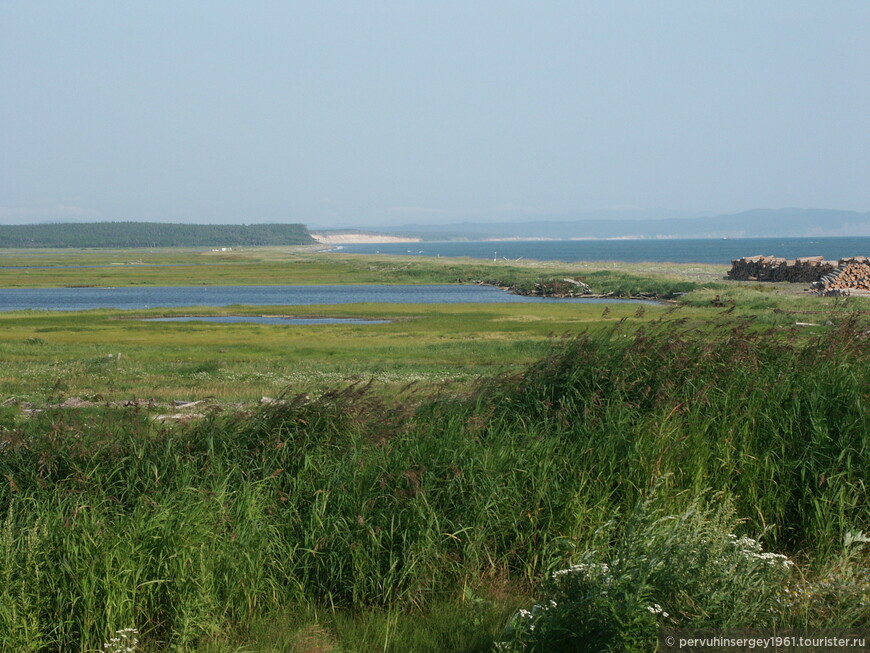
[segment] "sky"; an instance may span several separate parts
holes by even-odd
[[[150,0],[146,2],[4,0],[0,2],[0,225],[39,222],[134,220],[210,223],[301,222],[316,228],[566,218],[602,210],[654,217],[731,213],[754,208],[810,207],[869,211],[870,199],[870,3],[863,0],[818,1],[581,0],[297,1]]]

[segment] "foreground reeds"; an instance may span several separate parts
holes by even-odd
[[[115,409],[48,410],[24,422],[5,415],[0,453],[0,651],[94,651],[124,628],[136,628],[143,650],[193,649],[230,633],[241,633],[281,610],[322,610],[308,620],[335,625],[345,609],[427,613],[446,604],[471,613],[479,596],[498,587],[526,593],[553,573],[608,549],[601,536],[605,523],[623,534],[634,511],[654,493],[657,516],[696,514],[699,498],[715,491],[743,521],[727,523],[737,537],[763,535],[765,549],[790,556],[804,575],[782,581],[798,598],[783,601],[777,623],[796,625],[853,625],[870,617],[860,589],[829,610],[800,599],[819,577],[857,578],[868,561],[859,554],[842,558],[843,535],[870,527],[866,473],[870,466],[869,362],[867,333],[850,319],[816,339],[797,341],[783,330],[762,332],[742,322],[725,321],[700,334],[673,321],[625,334],[620,328],[563,342],[553,354],[519,375],[487,381],[465,397],[404,396],[389,402],[357,385],[312,399],[297,396],[248,414],[216,414],[187,427],[161,427],[135,411]],[[490,630],[481,637],[429,649],[383,639],[377,650],[484,650],[500,636]],[[683,605],[665,606],[674,624],[697,624],[697,600],[687,588]],[[322,635],[334,650],[369,650],[365,645],[340,647],[335,631]],[[772,617],[749,612],[739,625],[769,624]],[[463,623],[468,630],[491,628],[491,615]],[[653,645],[641,636],[632,651]],[[712,585],[728,592],[728,578]]]

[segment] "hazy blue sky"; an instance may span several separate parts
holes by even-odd
[[[2,0],[0,4],[0,223],[58,220],[168,220],[194,222],[303,222],[319,227],[570,216],[594,209],[659,208],[690,213],[734,212],[755,207],[821,207],[870,211],[870,3],[865,0],[805,1],[498,1],[291,2]]]

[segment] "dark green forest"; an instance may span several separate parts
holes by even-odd
[[[0,248],[115,248],[138,247],[222,247],[300,245],[314,242],[305,226],[301,224],[206,225],[196,224],[179,224],[144,222],[102,222],[98,223],[68,223],[0,226]]]

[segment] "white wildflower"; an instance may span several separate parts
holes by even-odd
[[[107,653],[136,653],[139,642],[137,637],[138,631],[133,628],[126,628],[115,632],[115,637],[110,638],[108,642],[104,643],[103,648]]]
[[[666,618],[670,616],[660,605],[656,603],[651,606],[648,606],[647,609],[651,614],[657,615],[661,615]]]
[[[753,558],[766,562],[770,566],[781,566],[788,568],[795,564],[784,555],[770,552],[763,552],[761,553],[753,554]]]
[[[565,569],[558,570],[552,573],[552,578],[555,579],[569,575],[582,575],[586,576],[595,575],[606,575],[610,573],[610,567],[605,563],[579,563],[571,566]]]

